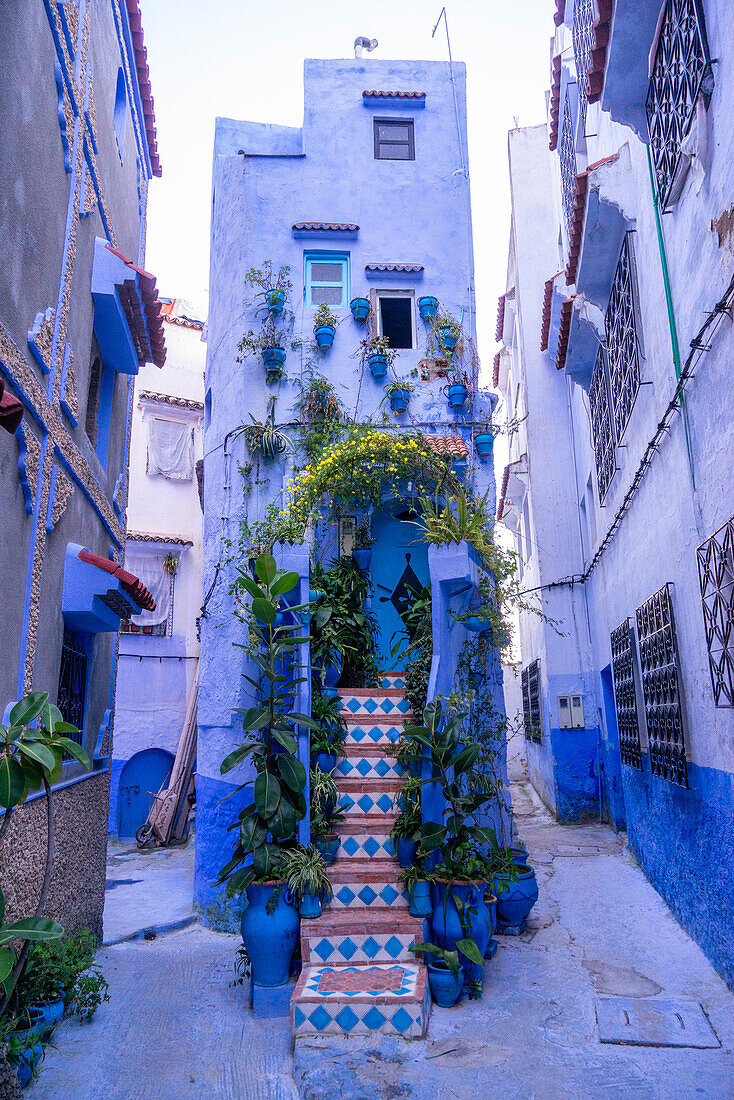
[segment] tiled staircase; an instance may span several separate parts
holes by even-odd
[[[404,719],[410,717],[399,677],[387,677],[382,689],[340,690],[348,726],[343,755],[335,771],[347,819],[340,829],[341,845],[330,873],[335,897],[318,920],[301,920],[302,973],[291,999],[291,1019],[294,1036],[384,1033],[419,1039],[426,1033],[430,1002],[425,968],[407,949],[423,938],[422,921],[410,916],[407,894],[398,880],[399,868],[389,834],[396,816],[394,800],[401,783],[399,764],[385,752],[385,747],[398,739]]]

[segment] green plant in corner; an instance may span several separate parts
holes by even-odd
[[[71,1015],[77,1015],[81,1021],[87,1023],[91,1021],[100,1005],[109,1001],[108,984],[99,967],[93,966],[79,975],[73,987],[69,1011]]]
[[[312,695],[311,717],[319,723],[319,729],[312,733],[311,740],[311,753],[340,753],[347,729],[340,697],[336,695],[322,693]]]
[[[365,516],[360,519],[355,528],[354,537],[354,549],[368,549],[375,543],[376,539],[373,534],[369,517]]]
[[[315,312],[314,317],[314,328],[321,327],[329,327],[335,329],[340,323],[340,319],[335,314],[331,312],[327,303],[322,303]]]
[[[299,845],[285,853],[282,868],[286,880],[296,899],[300,902],[306,894],[310,894],[315,898],[330,898],[332,891],[332,884],[327,872],[326,865],[323,855],[312,843],[306,847]]]
[[[343,823],[345,815],[339,805],[340,793],[334,776],[331,772],[325,771],[316,766],[310,770],[310,818],[312,835],[316,837],[334,835],[334,827]]]

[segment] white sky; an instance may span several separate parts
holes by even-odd
[[[300,127],[303,113],[302,59],[353,57],[353,42],[357,34],[380,40],[373,57],[384,59],[448,59],[443,20],[432,41],[430,32],[442,9],[438,0],[373,0],[368,4],[342,0],[155,0],[142,0],[141,7],[150,71],[163,176],[150,184],[146,267],[156,275],[160,294],[205,302],[208,283],[210,188],[213,132],[216,115]],[[544,91],[549,81],[549,40],[553,31],[553,0],[449,0],[447,10],[453,58],[467,64],[469,148],[476,271],[479,345],[485,382],[490,382],[497,298],[504,291],[510,218],[507,161],[507,131],[515,125],[533,125],[545,120]]]

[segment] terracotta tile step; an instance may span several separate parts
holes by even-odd
[[[398,813],[393,811],[388,813],[372,814],[356,814],[348,815],[343,823],[339,825],[339,834],[344,836],[358,834],[371,834],[376,836],[389,835]]]
[[[423,1038],[426,1033],[430,1005],[425,968],[419,964],[400,962],[358,967],[309,966],[303,970],[291,999],[291,1023],[294,1036],[328,1034],[342,1036],[352,1034],[378,1035],[387,1034],[409,1039]]]
[[[394,777],[365,779],[360,777],[355,778],[349,777],[336,777],[340,791],[351,794],[375,791],[381,794],[387,792],[398,792],[403,786],[402,779]]]
[[[393,910],[386,908],[374,909],[370,908],[355,910],[326,908],[317,920],[301,922],[302,939],[307,931],[310,939],[317,932],[321,935],[340,935],[379,934],[387,931],[411,933],[415,935],[422,935],[423,925],[422,920],[411,916],[407,910]]]
[[[390,687],[386,688],[378,687],[372,687],[370,688],[339,688],[338,693],[341,698],[347,698],[351,697],[360,698],[369,698],[374,697],[381,698],[386,697],[403,699],[405,695],[404,689]]]
[[[364,866],[364,861],[345,858],[334,862],[329,869],[329,876],[334,883],[354,880],[369,881],[377,880],[397,882],[400,869],[397,860],[385,858],[369,860],[369,866]]]

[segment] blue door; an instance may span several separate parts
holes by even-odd
[[[118,799],[118,835],[122,837],[133,837],[136,831],[147,819],[154,796],[167,781],[171,773],[174,757],[167,751],[157,747],[139,752],[129,759],[121,771]]]
[[[408,520],[417,518],[404,507],[397,509],[397,514],[389,513],[383,515],[373,522],[374,543],[370,569],[374,590],[371,609],[377,614],[380,630],[379,655],[384,667],[390,670],[400,663],[400,657],[392,658],[390,652],[402,627],[401,613],[411,601],[411,592],[429,585],[427,545],[421,537],[419,529]]]

